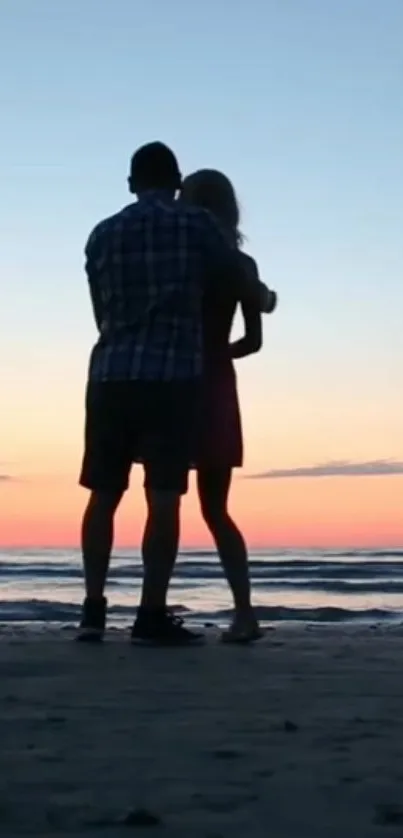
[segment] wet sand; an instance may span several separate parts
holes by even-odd
[[[122,633],[112,633],[102,648],[74,645],[69,631],[30,634],[2,629],[0,636],[0,834],[7,838],[24,835],[118,838],[129,834],[192,838],[358,838],[403,835],[403,628],[317,627],[283,626],[270,633],[252,649],[221,646],[213,635],[204,649],[132,649]]]

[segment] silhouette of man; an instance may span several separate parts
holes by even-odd
[[[86,244],[86,270],[99,337],[91,353],[86,396],[85,447],[79,483],[91,491],[82,526],[82,547],[86,593],[77,639],[83,641],[101,640],[104,635],[107,605],[104,592],[113,541],[114,515],[128,484],[134,452],[140,448],[144,453],[144,482],[147,516],[142,545],[144,575],[140,606],[131,631],[132,642],[185,645],[200,640],[200,634],[193,632],[166,609],[167,592],[178,549],[180,498],[187,491],[188,471],[197,416],[202,365],[202,297],[210,276],[231,276],[231,294],[237,281],[240,295],[267,307],[268,289],[260,283],[250,284],[233,249],[207,211],[184,205],[175,199],[182,182],[176,155],[163,143],[155,142],[142,147],[132,156],[128,189],[138,200],[96,226]]]

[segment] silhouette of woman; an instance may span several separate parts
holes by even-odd
[[[204,307],[204,361],[202,425],[200,429],[195,466],[197,470],[197,485],[202,514],[215,542],[234,601],[235,611],[232,624],[222,637],[225,642],[246,643],[258,639],[262,634],[252,606],[247,550],[243,536],[228,512],[228,501],[234,467],[243,466],[243,439],[234,360],[258,352],[262,344],[262,325],[260,311],[252,306],[241,304],[245,328],[244,337],[230,344],[230,333],[238,301],[235,292],[232,298],[220,293],[219,276],[216,282],[209,285]],[[240,211],[235,191],[229,179],[220,171],[204,169],[191,174],[183,181],[181,199],[211,211],[237,247],[241,247],[242,237],[239,228]],[[251,257],[242,253],[245,266],[252,278],[257,277],[257,265]]]

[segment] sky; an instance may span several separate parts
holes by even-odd
[[[2,126],[0,168],[0,378],[2,397],[0,416],[0,543],[4,545],[76,545],[87,493],[76,485],[82,451],[83,397],[89,351],[96,336],[83,267],[83,246],[94,223],[127,203],[126,179],[130,154],[143,143],[157,138],[173,146],[184,174],[201,167],[221,168],[233,181],[241,202],[245,249],[257,259],[262,278],[279,292],[279,308],[265,323],[262,353],[237,364],[245,437],[245,464],[234,480],[231,507],[251,546],[390,546],[403,544],[403,281],[403,51],[403,2],[397,0],[256,0],[234,4],[226,0],[164,0],[100,2],[96,0],[0,0],[0,105]],[[137,544],[144,519],[141,473],[135,471],[117,520],[117,543]],[[193,487],[183,504],[183,544],[209,544]]]

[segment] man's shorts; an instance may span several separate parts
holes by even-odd
[[[79,484],[93,491],[125,491],[128,487],[131,468],[136,458],[144,463],[145,487],[152,490],[169,491],[186,494],[188,486],[188,471],[194,449],[196,430],[200,407],[200,385],[196,380],[186,381],[154,382],[134,380],[125,382],[88,382],[86,397],[85,448]]]

